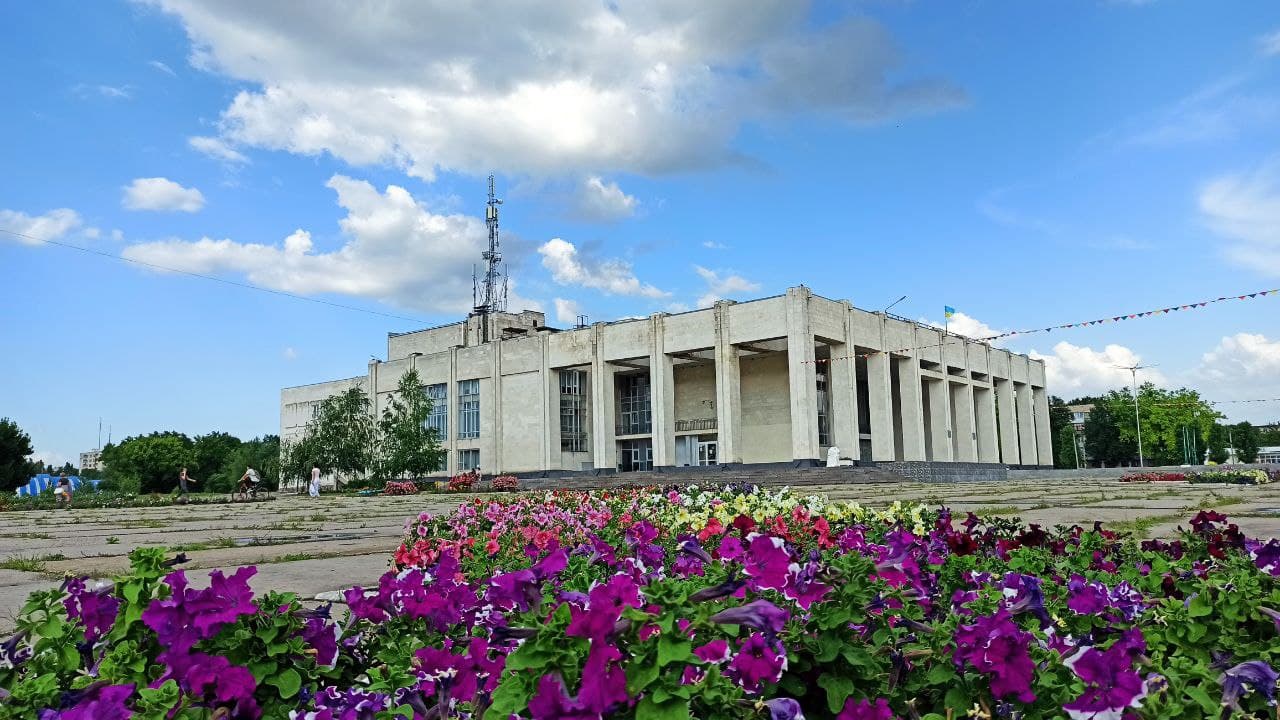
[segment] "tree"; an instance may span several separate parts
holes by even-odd
[[[445,455],[440,447],[436,429],[426,425],[432,410],[432,402],[423,389],[419,374],[412,369],[403,374],[398,382],[396,391],[391,395],[378,426],[379,471],[382,476],[388,478],[419,477],[441,468]]]
[[[29,435],[20,428],[16,422],[8,418],[2,418],[0,422],[0,490],[11,491],[29,482],[32,473],[28,457],[34,452]]]
[[[1259,434],[1256,428],[1249,422],[1240,422],[1232,427],[1231,438],[1236,450],[1237,461],[1241,463],[1252,463],[1256,460],[1259,447]]]
[[[1173,391],[1157,388],[1153,383],[1146,383],[1138,389],[1138,413],[1141,420],[1142,450],[1148,465],[1181,465],[1193,449],[1186,439],[1188,429],[1194,438],[1194,454],[1199,454],[1198,448],[1203,447],[1215,422],[1223,416],[1202,400],[1197,392],[1184,388]],[[1096,408],[1106,405],[1119,430],[1121,438],[1136,445],[1138,436],[1134,415],[1134,398],[1130,393],[1114,390],[1104,396]]]
[[[360,388],[352,388],[328,397],[317,406],[300,439],[288,445],[283,454],[283,477],[300,479],[308,477],[311,466],[319,467],[326,474],[331,473],[350,480],[365,476],[373,465],[377,429],[371,416],[369,398]]]
[[[117,445],[109,444],[102,450],[102,458],[107,468],[107,479],[122,486],[135,484],[143,492],[168,492],[176,485],[177,477],[182,467],[194,467],[195,456],[192,441],[185,435],[174,432],[154,432],[148,435],[129,437]],[[200,482],[206,479],[194,475]]]
[[[211,492],[230,492],[243,471],[236,472],[231,462],[242,443],[240,439],[225,432],[216,431],[194,437],[193,445],[194,467],[188,471],[204,483],[204,489]]]
[[[1084,424],[1086,452],[1090,458],[1104,465],[1118,466],[1136,456],[1136,443],[1122,437],[1119,426],[1112,412],[1111,405],[1103,399],[1098,399]]]
[[[1225,463],[1229,460],[1228,448],[1229,444],[1229,436],[1226,427],[1220,424],[1215,423],[1211,429],[1207,441],[1208,453],[1208,460],[1214,463],[1220,464]]]
[[[1053,446],[1054,466],[1058,468],[1076,468],[1076,455],[1074,451],[1075,435],[1071,412],[1062,399],[1056,396],[1051,396],[1049,403],[1049,412],[1050,432],[1053,439]]]

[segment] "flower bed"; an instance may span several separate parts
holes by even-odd
[[[1098,527],[1047,530],[1008,519],[954,518],[946,511],[898,505],[882,510],[788,493],[732,489],[541,494],[467,502],[445,517],[419,516],[378,587],[347,590],[348,613],[304,609],[287,593],[252,598],[249,567],[227,578],[215,570],[209,589],[196,591],[153,550],[134,551],[134,572],[101,590],[71,580],[63,590],[34,594],[21,613],[19,635],[0,647],[0,717],[79,718],[279,718],[332,719],[557,718],[872,719],[903,718],[1215,718],[1232,712],[1271,716],[1280,645],[1280,541],[1251,541],[1217,512],[1200,512],[1179,539],[1139,542]]]
[[[72,494],[73,509],[97,509],[163,507],[179,504],[179,496],[175,493],[151,493],[143,494],[109,491],[80,491]],[[0,494],[0,512],[56,509],[59,505],[51,491],[34,496],[21,496]],[[231,493],[194,493],[186,496],[186,504],[228,504],[234,501]],[[267,501],[265,492],[253,501]]]
[[[452,476],[446,489],[451,492],[467,492],[471,490],[474,484],[475,480],[474,476],[468,473]]]
[[[517,477],[513,475],[501,475],[493,478],[490,484],[491,491],[517,491],[519,488],[519,481]]]
[[[1183,482],[1189,479],[1188,475],[1183,473],[1151,472],[1141,473],[1126,475],[1119,479],[1122,482]]]
[[[1191,476],[1191,483],[1217,483],[1257,485],[1262,484],[1268,484],[1275,481],[1280,476],[1280,472],[1271,472],[1261,469],[1225,469],[1201,472]]]
[[[384,487],[383,495],[411,495],[418,493],[418,488],[415,482],[411,481],[387,481]]]

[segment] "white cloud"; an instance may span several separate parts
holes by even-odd
[[[482,174],[491,171],[539,176],[622,172],[657,173],[735,161],[732,141],[745,123],[812,113],[859,124],[936,111],[968,102],[963,91],[943,80],[913,77],[887,30],[871,19],[854,17],[816,23],[806,4],[777,0],[746,3],[710,0],[695,5],[669,0],[622,7],[593,0],[506,3],[496,16],[488,6],[465,3],[408,3],[384,5],[370,13],[344,2],[199,2],[195,0],[148,0],[181,20],[193,45],[191,64],[250,84],[222,111],[220,136],[242,144],[311,155],[329,153],[355,165],[391,164],[428,180],[440,169]]]
[[[1202,389],[1205,396],[1212,400],[1236,400],[1280,397],[1280,339],[1273,340],[1260,333],[1242,333],[1221,338],[1219,344],[1202,356],[1200,364],[1190,373],[1191,380]],[[1258,403],[1222,403],[1214,407],[1234,421],[1250,419],[1257,422],[1275,421],[1280,416],[1279,405],[1273,402]]]
[[[43,465],[49,465],[56,469],[62,467],[66,462],[70,461],[74,467],[78,463],[79,459],[78,454],[70,454],[60,451],[41,448],[36,448],[30,457]]]
[[[0,236],[26,245],[38,245],[44,240],[57,240],[82,225],[82,220],[76,211],[66,208],[58,208],[42,215],[32,216],[19,211],[0,209],[0,229],[8,230]]]
[[[571,326],[576,324],[578,316],[582,314],[581,308],[577,302],[572,300],[560,298],[554,298],[554,305],[557,322],[562,324]]]
[[[188,188],[161,176],[152,178],[137,178],[130,185],[125,187],[122,203],[126,209],[137,210],[196,212],[203,208],[205,200],[201,192],[194,188]]]
[[[761,287],[759,283],[751,281],[731,272],[721,275],[722,271],[717,272],[695,264],[695,272],[706,282],[706,290],[696,301],[697,307],[707,307],[713,305],[716,301],[727,298],[732,295],[758,291]]]
[[[1260,50],[1264,56],[1273,56],[1280,55],[1280,28],[1263,36],[1259,40]]]
[[[471,271],[484,246],[487,235],[483,220],[474,216],[434,213],[401,187],[390,184],[381,194],[371,183],[334,174],[326,185],[337,193],[337,203],[348,212],[339,223],[346,240],[340,248],[327,252],[316,251],[309,232],[300,228],[276,245],[203,238],[197,241],[170,240],[128,246],[123,256],[180,270],[205,273],[232,273],[242,275],[250,282],[263,287],[307,295],[330,293],[373,299],[406,308],[435,312],[464,313],[471,309]],[[517,295],[513,284],[508,307],[514,310],[539,309],[539,304]]]
[[[1200,211],[1211,228],[1227,240],[1225,251],[1228,258],[1243,266],[1280,276],[1280,157],[1274,157],[1251,172],[1222,176],[1209,182],[1202,187],[1199,198]]]
[[[1054,345],[1052,354],[1046,355],[1033,350],[1028,353],[1032,358],[1045,360],[1046,384],[1051,393],[1068,400],[1075,397],[1101,394],[1111,390],[1131,387],[1133,374],[1126,368],[1142,364],[1140,356],[1125,346],[1110,344],[1101,351],[1063,341]],[[1157,368],[1139,370],[1137,377],[1139,384],[1150,381],[1158,385],[1166,383],[1166,378]]]
[[[1268,85],[1258,81],[1254,74],[1240,73],[1218,79],[1171,103],[1134,117],[1117,127],[1090,140],[1090,144],[1102,141],[1124,147],[1149,147],[1160,148],[1229,139],[1256,128],[1268,128],[1280,119],[1280,96]]]
[[[82,232],[83,236],[89,239],[98,239],[101,235],[101,230],[96,227],[86,227]]]
[[[290,346],[286,346],[282,352],[282,357],[287,361],[292,361],[298,358],[298,353],[296,349]]]
[[[937,328],[946,328],[950,332],[970,339],[981,340],[1004,334],[1006,330],[998,329],[962,312],[955,312],[944,324],[932,320],[926,323]],[[992,345],[999,345],[1000,341],[994,341]]]
[[[607,183],[598,176],[592,176],[583,181],[578,189],[576,207],[577,214],[584,219],[595,221],[613,221],[633,216],[639,203],[636,198],[623,192],[616,182]]]
[[[555,237],[538,248],[538,252],[542,257],[542,264],[552,275],[554,282],[563,285],[573,285],[596,289],[609,294],[640,296],[652,298],[667,297],[669,293],[642,282],[635,276],[630,264],[618,259],[613,259],[597,262],[583,258],[573,243]]]
[[[133,89],[130,85],[116,86],[102,84],[98,85],[77,84],[71,88],[74,93],[82,98],[86,98],[95,94],[110,99],[128,99],[132,98]]]
[[[113,229],[111,232],[111,239],[114,241],[121,241],[125,238],[122,230],[118,229]]]
[[[714,241],[709,240],[702,242],[702,246],[707,249],[720,250],[728,249],[728,246],[722,243]]]
[[[197,151],[207,156],[230,163],[249,163],[248,158],[220,138],[204,136],[193,136],[188,139],[188,144]]]
[[[149,66],[157,70],[170,76],[176,76],[175,71],[170,66],[163,62],[156,60],[152,60],[148,62]]]

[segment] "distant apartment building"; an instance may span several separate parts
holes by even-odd
[[[1280,446],[1266,446],[1258,448],[1256,462],[1270,464],[1280,464]]]
[[[865,463],[904,461],[1000,463],[1022,468],[1053,465],[1044,362],[881,312],[868,312],[797,286],[783,295],[742,302],[722,301],[707,309],[603,323],[567,330],[547,327],[542,312],[477,312],[462,322],[388,337],[386,361],[372,361],[360,377],[282,389],[280,435],[285,444],[300,437],[317,404],[334,393],[356,387],[369,394],[373,412],[379,416],[403,373],[415,368],[434,403],[430,423],[437,431],[448,458],[439,475],[480,466],[484,472],[555,475],[571,472],[606,473],[713,464],[818,463],[834,445],[841,456]]]
[[[101,454],[101,449],[93,449],[93,450],[82,452],[79,456],[79,468],[81,472],[88,470],[92,470],[96,471],[102,469]]]

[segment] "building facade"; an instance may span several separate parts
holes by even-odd
[[[101,460],[101,449],[94,449],[92,450],[79,453],[79,465],[81,472],[89,470],[103,470]]]
[[[819,462],[834,445],[842,457],[861,462],[921,461],[999,463],[1021,468],[1053,465],[1044,362],[891,315],[864,311],[797,287],[783,295],[743,302],[722,301],[707,309],[556,330],[538,312],[477,314],[459,323],[388,337],[387,361],[371,361],[364,376],[282,390],[280,435],[284,443],[299,438],[317,403],[334,393],[358,386],[370,395],[374,412],[380,414],[403,372],[415,368],[436,405],[431,420],[448,455],[442,475],[479,466],[486,473],[620,472],[695,465]]]

